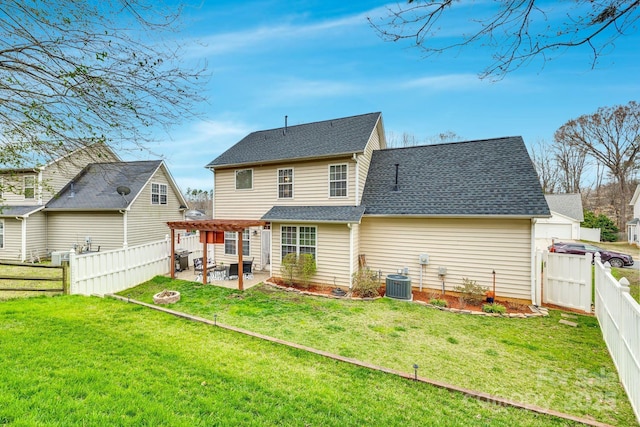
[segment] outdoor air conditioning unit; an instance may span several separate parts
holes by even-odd
[[[409,277],[404,275],[396,274],[391,274],[386,277],[386,281],[385,296],[396,299],[408,300],[412,300],[411,281]]]
[[[59,266],[62,265],[62,261],[69,261],[69,257],[70,253],[69,251],[56,251],[51,253],[51,264],[55,266]]]

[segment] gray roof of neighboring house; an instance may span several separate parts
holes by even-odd
[[[33,206],[35,205],[25,206],[10,206],[0,206],[0,217],[22,217],[36,212],[45,208],[41,205]]]
[[[367,114],[273,129],[254,132],[248,135],[208,164],[207,168],[279,161],[326,157],[363,152],[365,147],[381,115],[380,111]]]
[[[359,223],[365,209],[365,206],[274,206],[268,212],[264,214],[261,220],[268,221],[290,221],[313,222]]]
[[[94,163],[87,166],[53,198],[46,205],[46,210],[65,209],[111,210],[127,208],[141,190],[162,164],[161,160],[148,161],[119,162],[105,163]],[[130,188],[130,194],[123,196],[117,192],[118,186],[124,186]]]
[[[581,195],[577,193],[571,194],[547,194],[545,197],[549,206],[550,210],[557,213],[581,222],[584,221],[583,210]]]
[[[366,208],[365,215],[401,215],[462,217],[477,216],[548,217],[550,212],[533,165],[521,137],[506,137],[493,139],[380,150],[374,151],[361,202]],[[398,167],[398,187],[395,191],[396,164]]]

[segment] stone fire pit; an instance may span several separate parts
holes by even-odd
[[[155,304],[171,304],[176,302],[180,300],[180,293],[177,291],[163,290],[162,292],[158,293],[153,296],[153,300]]]

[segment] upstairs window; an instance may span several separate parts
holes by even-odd
[[[347,184],[348,168],[347,164],[341,164],[337,165],[329,165],[329,193],[330,197],[347,197]]]
[[[33,176],[25,176],[24,179],[24,198],[27,199],[34,199],[35,197],[35,177]]]
[[[152,205],[167,205],[167,185],[165,184],[152,183],[151,190],[151,201]]]
[[[278,169],[278,198],[282,199],[287,198],[293,198],[293,169]]]
[[[246,189],[252,189],[252,185],[253,171],[252,169],[246,169],[240,170],[235,171],[235,182],[237,190]]]

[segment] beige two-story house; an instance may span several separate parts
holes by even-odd
[[[361,115],[251,133],[207,165],[214,175],[213,219],[259,219],[269,222],[266,227],[245,230],[242,241],[243,259],[253,259],[255,265],[268,268],[273,276],[281,276],[280,265],[283,256],[291,252],[313,254],[318,270],[313,282],[349,287],[354,273],[363,265],[384,276],[401,272],[409,276],[414,287],[452,290],[466,277],[486,286],[491,286],[495,271],[497,295],[531,301],[535,281],[533,256],[535,238],[534,225],[536,218],[548,217],[550,213],[522,138],[518,137],[391,149],[387,149],[381,112]],[[233,262],[237,252],[234,233],[229,233],[224,244],[214,247],[216,261]]]
[[[2,193],[0,197],[0,260],[25,261],[48,257],[54,251],[66,251],[75,248],[78,252],[115,249],[161,239],[167,235],[166,221],[183,219],[187,204],[163,161],[122,162],[114,152],[105,146],[98,144],[80,149],[38,167],[19,169],[0,169]]]

